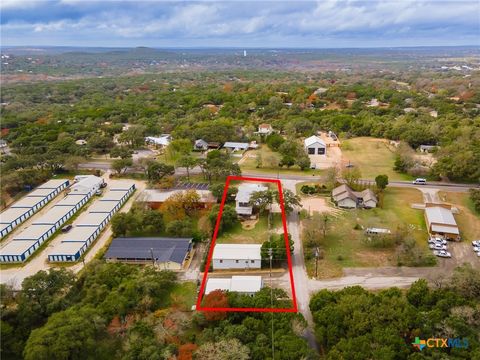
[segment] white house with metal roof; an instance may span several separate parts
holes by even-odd
[[[252,203],[250,205],[250,200],[253,193],[268,190],[268,187],[255,183],[243,183],[238,187],[238,191],[235,198],[236,204],[236,210],[237,214],[242,215],[252,215],[253,209]]]
[[[326,146],[325,142],[319,137],[314,135],[309,137],[304,140],[304,148],[308,155],[326,155]]]
[[[155,146],[163,147],[167,147],[170,143],[172,139],[171,135],[169,134],[162,134],[161,136],[157,137],[153,136],[149,136],[145,137],[145,142],[148,144],[157,145]]]
[[[74,194],[79,194],[91,196],[97,191],[99,190],[104,181],[102,178],[93,175],[89,175],[82,178],[77,182],[71,186],[69,194],[76,195]]]
[[[261,269],[261,244],[216,244],[213,252],[212,261],[213,269]]]
[[[239,142],[225,142],[223,146],[223,148],[226,148],[232,151],[244,151],[248,149],[249,147],[249,143]]]
[[[263,286],[263,280],[261,276],[233,276],[230,278],[209,278],[206,283],[205,294],[208,294],[213,291],[218,290],[233,292],[237,292],[241,294],[245,294],[251,296],[253,296],[256,292],[260,291]]]

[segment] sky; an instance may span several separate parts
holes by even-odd
[[[480,45],[480,0],[470,1],[379,0],[359,1],[347,1],[327,0],[315,2],[289,1],[122,1],[105,0],[101,1],[78,0],[0,0],[1,46],[64,46],[129,47],[144,46],[160,48],[232,47],[247,48],[324,48]]]

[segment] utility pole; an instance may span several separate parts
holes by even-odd
[[[273,248],[272,250],[271,246],[268,250],[270,265],[270,278],[271,298],[271,308],[273,308],[273,288],[272,269],[272,268]],[[271,323],[271,327],[272,345],[272,360],[274,360],[274,315],[272,311],[271,316],[272,316]]]
[[[153,252],[153,248],[150,248],[150,251],[152,263],[153,267],[155,264],[155,262]]]
[[[316,247],[315,252],[315,278],[317,278],[318,272],[318,263],[319,253],[319,249],[320,248]]]

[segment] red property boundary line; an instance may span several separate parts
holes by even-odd
[[[196,311],[203,311],[240,312],[290,312],[294,313],[298,312],[298,308],[294,283],[292,261],[290,251],[286,250],[289,274],[292,292],[292,296],[293,308],[227,308],[203,307],[201,304],[212,257],[219,229],[221,218],[226,200],[229,184],[233,180],[274,183],[276,183],[278,187],[282,221],[283,226],[286,249],[290,249],[284,204],[283,192],[280,180],[276,179],[260,178],[236,176],[228,176],[226,182],[216,222],[212,240],[209,251],[199,294],[196,305]]]

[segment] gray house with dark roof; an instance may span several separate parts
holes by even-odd
[[[377,207],[378,201],[374,193],[371,189],[366,189],[362,191],[358,192],[354,191],[347,185],[343,184],[332,190],[332,198],[336,205],[343,208],[373,208]]]
[[[142,264],[156,262],[154,263],[162,269],[178,270],[182,269],[192,248],[192,238],[177,238],[155,237],[140,237],[136,238],[128,237],[121,237],[113,239],[105,255],[106,261],[114,262],[137,263]]]

